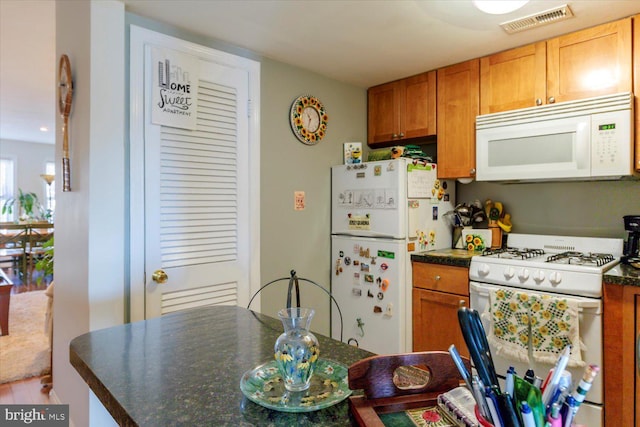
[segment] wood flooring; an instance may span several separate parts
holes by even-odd
[[[48,395],[50,388],[43,388],[41,382],[42,377],[33,377],[28,379],[20,380],[15,382],[0,384],[0,405],[9,404],[47,404],[51,403]]]

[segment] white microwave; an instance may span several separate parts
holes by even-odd
[[[476,116],[476,180],[481,181],[525,181],[617,179],[634,175],[633,124],[633,94],[629,93],[618,94],[491,114]]]

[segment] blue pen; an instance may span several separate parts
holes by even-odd
[[[508,393],[513,399],[514,395],[514,377],[516,374],[515,368],[512,366],[510,366],[507,371],[506,376],[506,393]]]
[[[524,423],[524,427],[536,427],[536,425],[532,410],[529,406],[526,401],[522,401],[524,402],[521,402],[520,410],[523,423]]]
[[[491,388],[488,385],[485,390],[486,401],[490,411],[493,422],[494,427],[503,427],[504,425],[499,409],[499,405],[495,394]]]
[[[563,402],[562,396],[564,396],[567,392],[567,388],[563,386],[555,390],[554,394],[550,400],[550,404],[546,407],[546,411],[547,415],[548,415],[550,411],[553,404],[556,403],[562,404]]]
[[[472,387],[470,375],[465,366],[459,354],[455,345],[451,345],[448,350],[457,368],[464,380],[469,390],[473,392],[473,387]]]
[[[571,427],[573,420],[575,412],[574,410],[577,408],[576,404],[577,404],[576,400],[571,396],[567,396],[563,405],[562,411],[566,411],[563,415],[563,427]]]

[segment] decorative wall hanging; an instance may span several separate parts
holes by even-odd
[[[61,56],[59,64],[58,83],[57,91],[58,95],[59,110],[63,121],[62,134],[63,132],[63,151],[62,166],[63,178],[62,191],[65,192],[71,191],[70,165],[69,150],[69,141],[68,132],[69,118],[72,106],[73,92],[73,85],[70,61],[67,55],[65,54]]]

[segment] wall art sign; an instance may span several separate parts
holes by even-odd
[[[199,61],[197,57],[167,48],[152,47],[151,53],[153,65],[151,119],[152,123],[171,127],[195,130],[196,126],[199,72]]]

